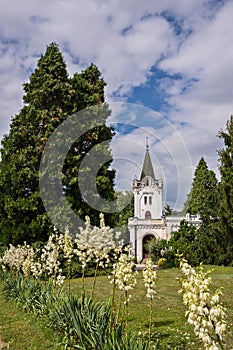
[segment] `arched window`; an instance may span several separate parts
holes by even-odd
[[[150,183],[149,179],[146,179],[146,186],[149,186],[150,184]]]
[[[150,220],[151,218],[151,212],[150,211],[146,211],[145,214],[145,218],[146,220]]]

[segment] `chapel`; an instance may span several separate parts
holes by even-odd
[[[178,230],[181,221],[184,220],[188,221],[192,225],[199,226],[201,221],[198,215],[192,216],[188,214],[185,216],[171,216],[165,217],[163,211],[164,206],[163,191],[163,179],[160,177],[156,178],[154,171],[150,155],[148,143],[147,142],[145,156],[139,180],[136,175],[133,181],[134,209],[134,217],[128,218],[128,227],[130,235],[131,254],[134,256],[137,263],[141,262],[149,256],[148,250],[146,247],[146,243],[154,237],[157,239],[161,239],[170,240],[172,232]]]

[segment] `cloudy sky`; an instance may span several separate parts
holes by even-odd
[[[46,46],[53,41],[57,42],[63,54],[70,75],[83,69],[92,62],[98,65],[107,83],[106,100],[113,103],[113,114],[110,122],[116,125],[117,133],[112,145],[117,173],[116,185],[122,189],[130,188],[134,174],[139,177],[145,151],[145,138],[149,137],[150,150],[157,176],[163,176],[166,191],[165,202],[177,208],[181,207],[192,182],[192,174],[201,156],[205,158],[210,169],[217,171],[217,150],[222,146],[221,141],[216,136],[219,130],[225,127],[227,120],[233,112],[233,90],[232,86],[233,74],[233,0],[199,0],[84,0],[1,0],[0,15],[0,138],[9,131],[10,119],[21,109],[23,92],[22,83],[26,81],[35,68],[40,55],[45,52]],[[122,117],[121,109],[127,109],[127,113]]]

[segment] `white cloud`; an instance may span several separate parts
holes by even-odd
[[[172,118],[181,121],[186,120],[191,123],[193,127],[207,129],[212,133],[216,134],[219,128],[223,127],[223,120],[229,117],[233,107],[233,91],[231,87],[232,82],[233,70],[232,62],[233,58],[233,52],[232,48],[233,36],[231,17],[233,12],[233,2],[228,2],[225,6],[221,8],[214,18],[205,20],[201,19],[196,25],[195,30],[181,47],[178,53],[162,61],[160,65],[162,69],[173,74],[178,73],[182,74],[182,79],[174,82],[169,81],[168,88],[168,101],[175,107],[171,114]],[[190,79],[197,79],[190,84]]]

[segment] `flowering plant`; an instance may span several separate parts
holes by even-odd
[[[50,235],[47,243],[42,250],[41,259],[41,263],[42,261],[44,271],[50,276],[52,277],[54,284],[60,285],[63,284],[65,278],[66,277],[62,275],[62,270],[60,266],[59,255],[59,254],[62,250],[62,244],[63,238],[61,234],[60,236],[56,228],[54,228],[54,232]]]
[[[130,248],[126,247],[121,253],[119,257],[117,262],[113,264],[112,274],[112,278],[109,283],[113,283],[113,287],[114,291],[116,285],[124,294],[125,315],[126,317],[126,336],[128,333],[128,324],[129,306],[129,302],[131,298],[131,294],[129,292],[136,284],[136,279],[135,277],[136,271],[133,271],[134,264],[132,255],[131,257],[129,253]]]
[[[157,273],[153,266],[153,263],[151,259],[149,258],[146,262],[146,266],[144,270],[143,271],[144,284],[146,288],[146,297],[150,299],[150,303],[149,307],[150,307],[149,327],[149,343],[150,345],[151,337],[152,317],[152,301],[154,298],[155,293],[156,295],[155,284],[155,283],[157,279]]]
[[[151,259],[149,258],[146,263],[146,267],[143,271],[144,284],[147,290],[147,295],[146,293],[147,298],[153,299],[155,294],[156,294],[155,286],[155,282],[157,278],[157,273],[155,269],[153,267],[153,263]]]
[[[220,296],[222,293],[221,289],[217,289],[212,295],[210,290],[211,278],[209,275],[211,271],[209,270],[205,272],[201,263],[197,270],[190,266],[184,258],[180,258],[180,267],[186,278],[180,278],[182,289],[178,292],[183,293],[183,302],[189,308],[186,312],[188,323],[194,326],[194,331],[198,338],[203,342],[205,349],[212,350],[228,349],[226,340],[227,334],[226,310],[220,302]]]

